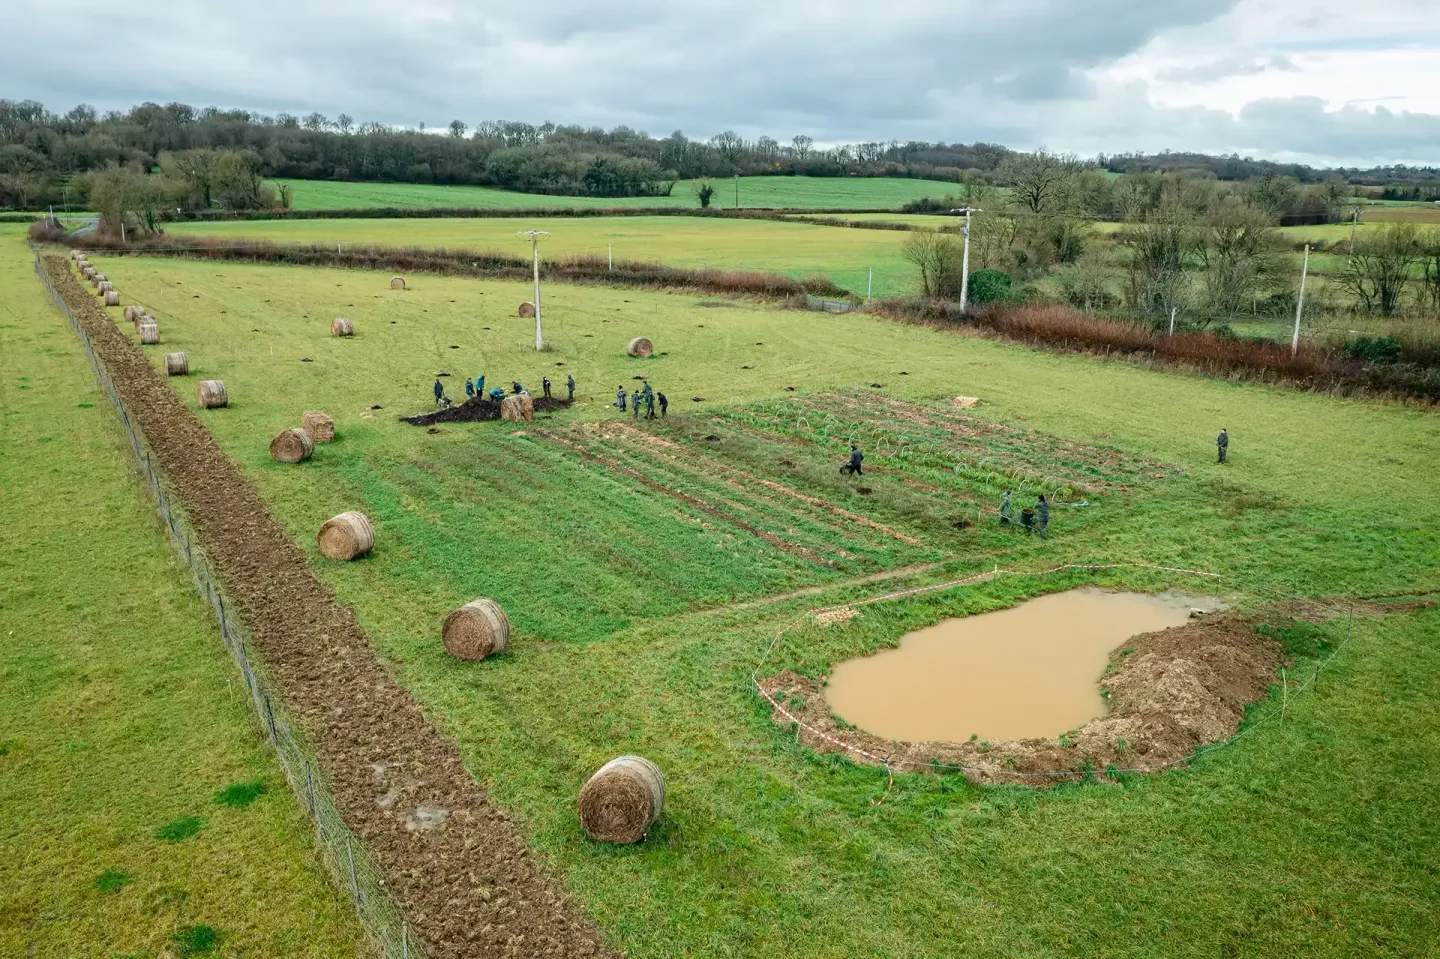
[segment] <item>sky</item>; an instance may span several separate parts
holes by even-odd
[[[408,127],[499,119],[631,127],[662,137],[678,129],[700,139],[724,129],[786,141],[798,133],[825,144],[897,139],[999,142],[1016,149],[1046,148],[1089,156],[1133,150],[1230,153],[1323,165],[1440,164],[1440,0],[927,0],[610,0],[527,0],[505,3],[458,0],[251,0],[243,4],[196,0],[3,0],[10,41],[0,62],[0,98],[39,100],[60,113],[83,101],[104,111],[152,101],[303,115],[313,111]]]

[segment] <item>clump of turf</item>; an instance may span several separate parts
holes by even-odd
[[[245,808],[266,792],[266,786],[263,780],[259,779],[247,782],[232,782],[216,794],[214,800],[215,804],[234,808]]]
[[[163,825],[155,831],[155,837],[163,841],[172,842],[179,842],[189,838],[198,833],[204,822],[200,817],[192,816],[183,816]]]
[[[101,893],[109,893],[119,890],[131,879],[130,874],[113,869],[106,868],[95,880],[93,884],[95,890]]]
[[[212,928],[202,924],[183,928],[172,934],[172,940],[175,944],[181,956],[190,956],[210,952],[219,944],[220,934]]]

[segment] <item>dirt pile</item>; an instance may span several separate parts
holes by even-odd
[[[494,421],[501,419],[501,404],[492,402],[488,398],[472,397],[461,403],[442,409],[400,418],[404,422],[418,426],[429,426],[442,423],[457,423]],[[535,413],[551,413],[568,409],[572,404],[571,400],[547,397],[531,397]]]
[[[785,727],[798,720],[799,741],[822,752],[848,752],[855,761],[879,765],[889,761],[898,771],[923,771],[933,763],[962,768],[974,782],[1044,785],[1074,777],[1040,777],[1037,773],[1094,769],[1099,776],[1107,768],[1153,770],[1184,759],[1198,747],[1225,739],[1236,732],[1248,705],[1265,697],[1283,663],[1280,641],[1256,633],[1259,618],[1222,612],[1183,626],[1137,636],[1112,653],[1110,665],[1099,686],[1110,695],[1111,711],[1059,739],[952,742],[893,742],[857,729],[842,729],[830,712],[820,681],[787,670],[761,681],[761,688],[779,704],[771,719]],[[833,737],[864,752],[849,751],[826,737]]]
[[[527,847],[523,837],[464,767],[457,747],[431,727],[417,704],[395,683],[351,613],[312,572],[304,555],[269,515],[259,495],[210,434],[73,277],[63,256],[46,256],[44,267],[108,368],[128,410],[147,437],[174,496],[183,505],[208,556],[264,661],[265,671],[313,747],[321,771],[348,826],[365,842],[383,871],[388,890],[430,958],[478,956],[613,956],[591,921]],[[421,809],[447,809],[446,817],[422,817]],[[386,770],[386,782],[376,783],[378,769]]]

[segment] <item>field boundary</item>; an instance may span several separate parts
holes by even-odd
[[[236,663],[245,684],[249,702],[302,809],[315,824],[317,845],[333,879],[349,894],[364,931],[383,956],[404,958],[424,956],[385,890],[378,866],[358,838],[346,827],[332,797],[316,770],[315,758],[296,735],[278,699],[252,667],[253,641],[226,604],[225,592],[182,511],[166,493],[145,438],[132,421],[108,371],[86,333],[44,271],[35,249],[34,270],[83,346],[99,385],[114,407],[129,446],[135,470],[162,523],[173,552],[184,561],[196,590],[216,617],[222,642]]]
[[[533,854],[504,812],[489,806],[484,789],[466,770],[455,743],[444,738],[388,673],[351,615],[313,575],[300,552],[270,519],[254,490],[216,446],[209,432],[164,382],[145,382],[154,371],[118,329],[66,272],[80,300],[71,301],[51,280],[60,258],[47,265],[32,243],[35,271],[80,340],[101,386],[120,418],[139,476],[198,592],[216,615],[223,641],[241,670],[253,708],[299,802],[314,822],[321,859],[350,897],[369,940],[384,959],[452,959],[475,954],[612,955],[594,925]],[[158,426],[170,448],[153,446],[142,425]],[[191,474],[175,477],[176,456],[193,461]],[[115,335],[98,347],[86,327],[93,324],[98,336]],[[195,470],[203,471],[207,489],[194,490]],[[494,902],[487,889],[505,889],[506,897]]]

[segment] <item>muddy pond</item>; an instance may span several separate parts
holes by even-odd
[[[898,741],[966,741],[973,735],[986,740],[1054,738],[1106,712],[1098,681],[1113,650],[1135,635],[1185,624],[1193,607],[1209,611],[1220,607],[1216,601],[1177,594],[1152,595],[1081,589],[1036,598],[1011,609],[954,619],[905,635],[898,647],[836,665],[825,693],[832,713],[867,732]]]

